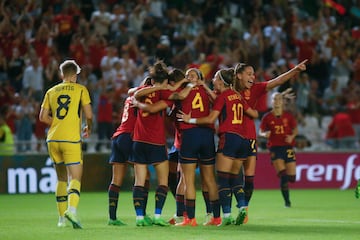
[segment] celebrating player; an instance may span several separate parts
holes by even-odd
[[[307,60],[305,60],[300,63],[288,71],[269,81],[265,82],[255,83],[255,75],[253,67],[244,63],[240,63],[236,65],[235,70],[236,81],[235,82],[235,88],[243,97],[252,108],[256,109],[257,102],[259,98],[265,94],[270,90],[284,83],[293,77],[300,72],[306,70],[306,64]],[[244,168],[245,182],[244,187],[246,202],[246,206],[248,206],[254,189],[254,182],[256,163],[257,150],[256,137],[256,133],[255,124],[253,118],[248,116],[245,113],[244,118],[244,124],[246,127],[246,133],[244,137],[251,140],[251,147],[249,150],[249,155],[246,162],[244,162]],[[247,223],[248,219],[248,215],[247,213],[244,223]],[[249,207],[246,207],[247,212]]]
[[[285,202],[285,207],[291,207],[289,192],[288,182],[295,182],[296,176],[296,162],[295,153],[293,149],[295,142],[295,138],[298,132],[296,120],[294,116],[289,112],[284,111],[283,96],[281,93],[274,93],[272,97],[272,111],[265,114],[261,121],[259,135],[268,138],[268,142],[267,145],[270,151],[272,164],[276,171],[277,175],[280,179],[280,184],[281,192]]]
[[[238,93],[231,89],[234,81],[234,69],[223,69],[216,72],[213,80],[214,88],[219,94],[215,100],[212,111],[206,116],[198,118],[192,118],[193,112],[188,110],[186,115],[184,111],[179,116],[185,123],[194,124],[201,126],[205,124],[213,124],[219,118],[218,134],[220,138],[217,155],[216,169],[218,180],[220,201],[224,215],[222,221],[215,214],[211,224],[218,225],[228,225],[234,223],[231,214],[231,197],[233,192],[238,202],[239,212],[235,222],[237,225],[242,224],[246,216],[244,192],[238,176],[243,163],[247,155],[246,151],[249,147],[250,141],[242,137],[245,130],[243,123],[243,118],[245,111],[249,116],[258,117],[257,111],[250,108]]]

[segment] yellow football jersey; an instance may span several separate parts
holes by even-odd
[[[82,106],[86,105],[91,103],[89,92],[85,86],[75,83],[64,82],[53,87],[46,92],[41,108],[47,109],[51,112],[53,120],[47,135],[47,141],[68,142],[81,142],[81,124]]]

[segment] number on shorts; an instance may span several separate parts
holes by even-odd
[[[295,159],[295,154],[293,149],[287,149],[287,156],[289,159],[293,158],[291,159]]]

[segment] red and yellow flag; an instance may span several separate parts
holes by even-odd
[[[333,0],[323,0],[323,1],[325,5],[325,6],[335,9],[340,15],[344,15],[346,12],[346,10],[344,6],[338,3],[337,3]]]

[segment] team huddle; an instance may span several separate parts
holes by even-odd
[[[108,188],[109,208],[109,225],[120,226],[126,224],[116,217],[119,193],[129,163],[134,166],[135,179],[133,189],[133,202],[137,226],[168,226],[172,224],[176,226],[197,226],[195,211],[196,206],[195,169],[200,168],[201,187],[206,207],[207,217],[203,225],[223,226],[232,224],[240,225],[248,222],[248,207],[253,193],[257,150],[256,139],[257,135],[254,120],[259,117],[256,107],[257,100],[270,90],[284,83],[306,68],[306,59],[287,72],[267,82],[255,83],[254,67],[240,62],[232,68],[218,70],[213,77],[211,90],[204,80],[201,71],[195,68],[187,69],[185,73],[179,69],[170,69],[161,61],[156,62],[149,70],[149,75],[140,86],[129,90],[129,96],[125,101],[121,124],[112,136],[112,149],[109,161],[112,166],[112,180]],[[88,137],[91,132],[92,113],[87,89],[76,83],[76,76],[80,71],[76,62],[67,60],[60,67],[64,82],[48,90],[45,96],[40,114],[40,120],[50,125],[47,141],[50,156],[54,163],[58,178],[56,193],[59,217],[58,227],[66,226],[66,218],[71,222],[74,228],[82,228],[76,213],[80,195],[82,165],[80,128],[81,124],[81,109],[85,114],[87,124],[84,129],[84,137]],[[280,180],[281,191],[286,207],[291,207],[288,184],[295,181],[296,163],[293,149],[295,137],[297,133],[296,121],[293,115],[284,109],[283,96],[280,92],[272,95],[272,110],[264,115],[261,121],[259,135],[268,138],[268,145],[271,155],[271,160]],[[149,189],[149,178],[148,165],[153,165],[156,173],[157,185],[155,192],[155,209],[152,218],[146,212]],[[161,214],[169,189],[176,200],[176,211],[173,219],[165,220]],[[170,118],[175,130],[174,143],[170,151],[167,150],[165,124]],[[236,199],[236,216],[232,216],[232,196]],[[75,135],[71,128],[68,132],[69,124],[78,128],[79,135]],[[214,134],[218,134],[219,142],[215,147]],[[71,88],[61,86],[63,85],[75,85]],[[67,176],[71,181],[67,186]]]

